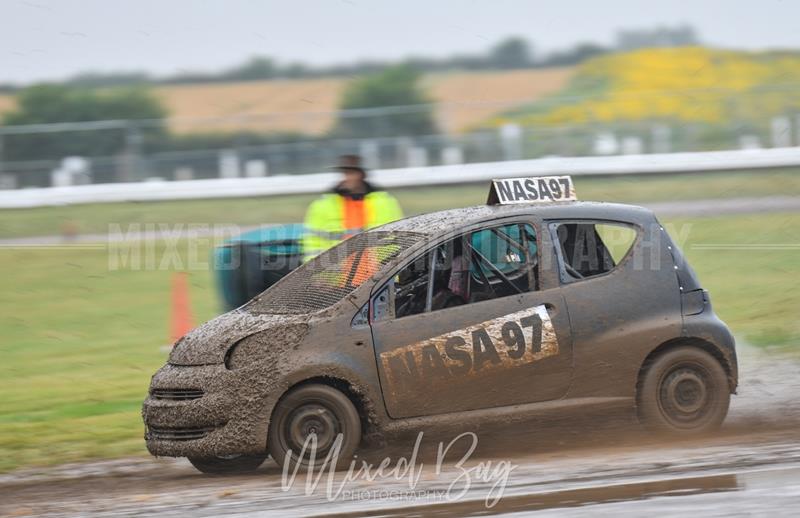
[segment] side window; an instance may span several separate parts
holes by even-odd
[[[433,252],[428,252],[411,263],[397,273],[393,279],[394,291],[394,309],[396,318],[417,314],[426,311],[429,290],[431,258]]]
[[[481,230],[471,234],[469,242],[472,253],[472,264],[470,270],[470,301],[485,300],[506,296],[538,289],[537,260],[537,249],[535,231],[531,225],[513,224]]]
[[[637,237],[637,232],[632,226],[617,224],[597,223],[595,228],[599,236],[605,245],[612,259],[614,266],[618,265],[628,253]]]
[[[514,224],[491,227],[459,236],[440,245],[424,254],[398,272],[386,288],[380,291],[373,300],[373,320],[384,320],[391,317],[391,305],[396,318],[518,294],[538,289],[538,253],[536,232],[531,224]]]
[[[637,233],[634,227],[621,223],[595,222],[563,222],[550,224],[554,239],[558,243],[561,266],[561,276],[562,282],[571,282],[607,273],[620,263],[628,253],[636,239]]]

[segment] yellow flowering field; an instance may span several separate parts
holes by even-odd
[[[646,49],[625,53],[609,54],[588,60],[580,66],[567,87],[552,97],[520,110],[493,118],[492,125],[500,125],[510,121],[526,124],[578,124],[596,122],[662,120],[716,124],[732,121],[765,121],[768,116],[800,112],[800,53],[784,52],[757,53],[692,47]]]

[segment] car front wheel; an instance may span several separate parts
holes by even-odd
[[[318,384],[307,384],[292,390],[279,401],[273,412],[268,435],[268,448],[271,455],[278,465],[283,468],[288,459],[291,469],[299,462],[301,468],[322,467],[329,455],[331,461],[336,460],[339,466],[344,462],[349,462],[358,446],[361,438],[361,421],[357,410],[348,397],[338,390],[330,386]]]
[[[696,347],[682,346],[668,351],[655,358],[645,371],[639,387],[637,404],[640,421],[648,428],[655,431],[679,434],[697,434],[713,430],[719,427],[727,415],[730,399],[730,393],[726,374],[719,361],[708,353]]]

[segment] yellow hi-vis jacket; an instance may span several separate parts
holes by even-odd
[[[403,218],[402,210],[397,200],[387,192],[379,191],[371,191],[363,197],[363,218],[360,226],[347,228],[346,220],[353,220],[347,217],[347,204],[352,202],[344,196],[334,193],[326,194],[311,204],[306,214],[303,241],[303,253],[306,261],[341,242],[345,239],[368,229]]]

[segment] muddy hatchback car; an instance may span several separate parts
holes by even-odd
[[[216,473],[253,470],[269,455],[281,465],[289,458],[304,463],[337,452],[342,459],[352,456],[364,438],[445,426],[462,433],[484,422],[616,408],[634,409],[642,423],[652,431],[691,434],[713,430],[723,422],[738,381],[733,335],[713,311],[708,294],[653,213],[637,206],[570,201],[570,184],[547,186],[551,179],[496,180],[488,205],[418,215],[357,235],[297,268],[251,301],[194,329],[175,344],[167,363],[154,376],[143,409],[147,447],[154,456],[186,456],[200,471]]]

